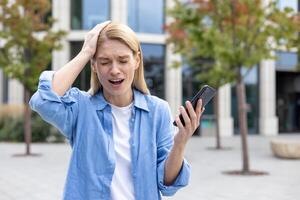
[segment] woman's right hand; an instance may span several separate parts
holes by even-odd
[[[82,47],[81,52],[83,52],[89,55],[90,59],[93,57],[96,52],[97,47],[97,43],[99,34],[104,27],[110,23],[110,21],[105,21],[105,22],[98,24],[92,29],[89,31],[85,37],[84,43]]]
[[[57,70],[53,78],[52,83],[52,90],[57,94],[62,97],[66,92],[72,85],[77,77],[89,61],[94,55],[96,51],[97,47],[97,43],[99,34],[101,31],[110,21],[107,21],[100,24],[96,25],[93,29],[88,32],[85,38],[83,46],[79,54],[61,68]]]

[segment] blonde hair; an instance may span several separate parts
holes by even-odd
[[[117,40],[127,45],[132,51],[134,56],[139,56],[140,61],[139,66],[135,72],[133,82],[133,87],[145,94],[150,94],[148,87],[144,78],[144,74],[143,57],[141,47],[136,35],[129,27],[123,24],[112,22],[110,23],[104,27],[99,35],[97,44],[97,48],[99,48],[102,43],[106,40],[109,39],[113,40]],[[98,78],[96,73],[92,70],[91,71],[90,88],[88,92],[89,94],[94,95],[100,90],[102,86],[101,85]],[[90,64],[94,64],[96,63],[92,63]]]

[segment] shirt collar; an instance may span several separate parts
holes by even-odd
[[[134,106],[140,109],[147,111],[149,111],[149,109],[148,104],[146,99],[146,95],[141,93],[141,92],[135,89],[133,89],[134,99]],[[91,101],[94,106],[95,109],[98,110],[102,110],[109,104],[105,99],[103,95],[102,90],[99,90],[99,92],[91,97]]]
[[[138,108],[149,112],[149,109],[148,104],[146,99],[146,95],[135,89],[133,90],[134,92],[134,106]]]

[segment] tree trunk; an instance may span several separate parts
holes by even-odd
[[[25,88],[24,89],[24,100],[25,104],[24,117],[24,135],[26,146],[26,155],[31,155],[31,152],[30,147],[32,135],[31,128],[31,110],[28,103],[29,103],[30,97],[30,91]]]
[[[216,149],[220,149],[222,148],[221,146],[221,142],[219,128],[219,113],[218,98],[219,94],[218,96],[218,89],[217,91],[213,101],[214,111],[215,116],[216,132]]]
[[[241,138],[242,148],[242,159],[243,161],[242,172],[245,173],[249,172],[249,158],[248,153],[247,136],[248,134],[247,119],[246,102],[245,87],[242,76],[241,75],[241,70],[239,70],[238,75],[238,81],[236,89],[238,100],[238,106],[239,126]]]
[[[26,146],[26,155],[31,155],[30,147],[31,139],[32,141],[31,123],[31,110],[29,106],[29,102],[31,94],[29,90],[26,87],[24,83],[24,101],[25,105],[24,118],[24,135]],[[32,55],[30,47],[24,49],[24,56],[26,63],[31,63]],[[25,77],[27,77],[31,75],[30,70],[31,69],[27,68],[24,73]]]

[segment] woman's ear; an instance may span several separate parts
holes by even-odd
[[[91,68],[93,72],[96,72],[96,63],[95,59],[92,58],[90,61],[91,65]]]
[[[135,58],[136,62],[135,70],[139,68],[141,60],[141,54],[139,50],[136,54]]]

